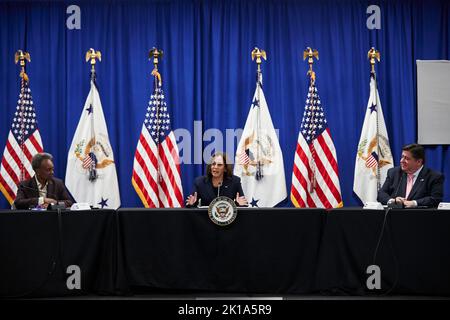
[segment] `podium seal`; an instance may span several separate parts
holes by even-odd
[[[220,226],[225,226],[231,224],[235,219],[237,215],[237,209],[236,205],[233,200],[227,197],[223,196],[219,196],[213,200],[210,204],[208,208],[208,214],[213,223]]]

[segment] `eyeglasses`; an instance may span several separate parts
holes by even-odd
[[[213,166],[221,167],[225,165],[222,163],[218,163],[214,162],[210,165]]]

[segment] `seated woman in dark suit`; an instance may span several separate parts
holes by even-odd
[[[53,176],[54,172],[53,158],[51,154],[45,153],[37,153],[32,158],[31,165],[36,174],[31,178],[21,182],[18,186],[18,190],[13,207],[17,209],[26,209],[38,207],[46,209],[51,205],[63,202],[66,207],[70,207],[73,203],[71,198],[67,191],[65,186],[62,180],[58,179]]]
[[[186,207],[207,206],[218,196],[225,196],[235,200],[236,204],[239,206],[247,206],[248,204],[243,192],[240,179],[239,177],[233,175],[232,167],[229,163],[226,154],[217,151],[212,157],[206,169],[206,175],[198,177],[195,179],[192,193],[188,197],[186,201]]]

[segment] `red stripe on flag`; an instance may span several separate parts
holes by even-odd
[[[322,139],[318,140],[321,145],[322,149],[327,156],[327,159],[330,160],[327,167],[331,167],[336,175],[336,178],[339,179],[338,173],[337,162],[332,153],[328,145],[325,141],[325,139],[321,136]],[[340,191],[337,186],[333,181],[331,177],[325,169],[322,170],[324,176],[324,180],[326,175],[326,182],[329,188],[337,202],[339,204],[342,200]]]
[[[319,171],[322,175],[324,181],[326,185],[337,201],[338,203],[341,201],[339,192],[328,173],[320,157],[316,157],[316,164]],[[327,146],[322,146],[322,150],[324,147],[329,148]]]
[[[175,196],[179,203],[181,204],[182,202],[183,197],[181,193],[180,187],[177,183],[174,175],[170,166],[169,161],[165,152],[162,146],[163,145],[160,145],[159,152],[168,176],[170,182],[174,190]],[[169,150],[169,154],[173,157],[174,149],[174,147],[170,139],[166,138],[165,142],[167,143],[167,146]],[[177,165],[178,175],[179,176],[180,176],[179,171],[179,165]],[[173,201],[171,200],[172,204],[171,207],[173,207]],[[173,161],[176,163],[178,162]]]
[[[33,156],[28,149],[26,145],[27,144],[23,144],[23,148],[20,149],[23,151],[23,152],[28,161],[31,163],[32,156]]]
[[[307,170],[308,176],[309,177],[305,177],[300,173],[302,172],[298,171],[301,178],[297,177],[299,180],[307,196],[307,201],[308,207],[316,207],[316,206],[313,200],[310,195],[308,185],[308,180],[311,184],[311,182],[309,179],[312,173],[311,170],[309,163],[309,159],[299,143],[298,142],[296,152],[300,159],[303,163]]]
[[[170,154],[171,158],[172,157],[177,168],[179,169],[180,165],[180,162],[178,152],[176,149],[176,145],[174,146],[172,142],[172,139],[170,139],[170,135],[169,134],[165,141],[167,143]]]
[[[375,166],[377,163],[376,159],[374,159],[376,158],[372,156],[374,155],[370,155],[368,159],[366,161],[366,166],[367,168],[371,168]]]
[[[316,175],[321,174],[327,187],[330,189],[334,187],[334,184],[329,180],[331,180],[328,175],[323,165],[320,156],[319,158],[316,152],[315,153],[315,163],[317,170]],[[326,208],[330,208],[332,207],[321,187],[319,183],[316,183],[315,190],[320,200],[325,207]],[[310,148],[313,148],[313,145],[311,143]]]
[[[153,193],[157,196],[158,200],[158,204],[153,203],[155,207],[161,207],[161,203],[159,197],[158,180],[157,182],[158,176],[155,181],[149,170],[149,166],[147,165],[145,161],[139,153],[137,148],[136,153],[136,159],[144,171],[145,176],[153,191]],[[157,159],[154,154],[145,137],[141,133],[140,139],[140,143],[145,152],[156,171],[158,170],[158,166]]]
[[[12,180],[13,183],[17,185],[20,181],[16,173],[9,164],[6,160],[4,156],[2,159],[2,164],[5,170],[9,175]]]
[[[22,169],[22,165],[23,165],[24,175],[23,179],[26,180],[31,178],[30,174],[26,168],[27,164],[31,164],[31,162],[32,156],[27,147],[24,143],[23,148],[20,150],[24,153],[23,154],[25,157],[22,162],[19,155],[17,155],[17,154],[12,146],[8,140],[7,146],[9,146],[8,150],[16,163],[19,169],[16,173],[18,176],[18,180],[19,182],[21,178],[21,174],[20,170]]]
[[[144,164],[144,161],[141,155],[136,151],[135,158],[137,162],[138,162],[142,169],[144,174],[144,176],[151,189],[152,190],[147,190],[147,192],[152,192],[155,194],[159,193],[158,192],[157,184],[156,183],[152,177],[150,172],[149,171],[148,166],[147,168]]]
[[[308,201],[308,194],[307,179],[302,173],[295,163],[294,164],[293,172],[297,179],[298,180],[303,192],[299,190],[298,191],[299,193],[304,193],[307,197],[305,205],[306,208]],[[305,163],[304,161],[306,156],[301,148],[299,144],[298,143],[296,152],[299,157],[300,160],[306,167],[308,173],[309,169],[308,167],[310,165]]]
[[[137,162],[138,162],[142,169],[146,178],[146,179],[153,191],[153,193],[158,194],[158,189],[156,181],[155,182],[148,168],[145,164],[145,162],[139,152],[136,149],[135,158]]]
[[[335,172],[337,177],[338,175],[338,167],[337,162],[331,151],[328,146],[327,142],[326,142],[324,137],[323,136],[323,132],[317,139],[323,150],[326,156],[328,161]],[[331,139],[331,136],[329,132],[329,128],[326,129],[326,130]]]
[[[154,208],[160,208],[161,206],[161,202],[159,198],[159,194],[158,183],[153,177],[148,165],[142,157],[136,148],[135,160],[139,163],[139,164],[144,174],[146,182],[150,185],[151,190],[147,190],[147,192],[151,192],[156,195],[157,200],[158,198],[158,203],[156,203],[152,200],[150,200],[151,206],[149,207]],[[155,169],[152,169],[156,171],[157,166],[154,165]],[[148,154],[147,150],[145,154]],[[144,188],[145,186],[146,185],[141,186]],[[142,146],[141,144],[142,148],[145,148]]]
[[[137,173],[133,169],[133,178],[143,196],[144,196],[145,200],[149,206],[150,207],[155,207],[155,205],[149,195],[146,188],[145,189],[144,184]]]
[[[134,176],[138,174],[136,172],[133,168],[132,175],[132,179],[131,177],[132,184],[141,201],[144,205],[145,208],[149,208],[149,206],[146,195],[143,194],[143,191],[141,187],[139,187],[134,177]]]
[[[25,173],[24,180],[27,180],[31,178],[31,177],[28,171],[25,169],[24,171]]]
[[[322,203],[324,207],[324,208],[328,209],[332,208],[332,206],[319,184],[317,184],[315,189],[314,189],[318,197]]]
[[[158,162],[157,157],[156,157],[148,143],[143,134],[141,134],[140,138],[139,142],[140,140],[141,145],[145,151],[154,167],[157,168],[158,166]]]
[[[179,158],[178,151],[174,145],[173,144],[171,139],[166,139],[167,143],[172,157],[176,166],[177,174],[178,172],[178,177],[180,177],[180,185],[176,184],[177,190],[178,190],[176,194],[177,196],[178,201],[181,205],[183,204],[183,200],[181,180],[180,160]]]
[[[159,184],[160,190],[159,188],[158,197],[160,204],[161,208],[162,207],[166,205],[162,202],[162,196],[161,191],[164,195],[164,196],[167,200],[169,207],[173,207],[173,204],[171,196],[165,181],[164,179],[160,179]]]
[[[29,140],[33,145],[39,154],[40,153],[43,151],[43,147],[40,145],[36,139],[35,135],[38,130],[36,130],[29,138]]]
[[[161,147],[160,151],[161,155],[167,175],[168,175],[169,182],[173,189],[175,195],[175,199],[180,203],[180,196],[182,199],[182,195],[180,193],[179,187],[177,183],[176,182],[175,177],[168,161],[167,156],[163,149]],[[171,195],[170,196],[169,191],[167,194],[170,199],[169,200],[168,198],[170,207],[174,207],[174,202]],[[168,187],[166,186],[166,187],[168,191]],[[166,182],[163,179],[164,183]]]
[[[300,208],[305,207],[306,207],[305,203],[299,193],[297,189],[293,186],[291,188],[291,195],[297,202]]]
[[[155,203],[148,193],[149,190],[145,187],[144,183],[140,178],[138,174],[134,171],[133,172],[133,178],[138,187],[145,199],[147,203],[149,208],[156,208],[158,207],[158,203]]]
[[[5,192],[7,193],[10,198],[10,199],[14,200],[16,196],[16,194],[11,189],[8,184],[4,179],[2,175],[0,175],[0,184]]]
[[[6,146],[6,148],[18,167],[20,168],[20,164],[21,162],[19,158],[19,157],[12,146],[9,140],[8,139]]]

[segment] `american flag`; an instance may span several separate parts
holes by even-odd
[[[20,92],[16,110],[3,154],[0,170],[0,189],[10,204],[12,204],[16,196],[17,190],[17,185],[22,181],[30,178],[33,174],[33,170],[31,166],[31,160],[34,155],[43,151],[43,146],[37,123],[36,115],[28,82],[22,78]]]
[[[240,154],[238,160],[239,158],[239,163],[245,165],[245,164],[249,164],[250,162],[250,160],[248,156],[246,151],[245,151]]]
[[[298,138],[296,151],[294,159],[291,193],[291,200],[296,207],[316,207],[327,208],[340,207],[343,205],[341,196],[336,152],[330,133],[324,111],[314,81],[311,81],[308,92],[305,108]]]
[[[378,156],[376,152],[372,152],[368,158],[367,159],[365,164],[367,168],[371,168],[376,166],[378,163]]]
[[[183,195],[180,171],[180,163],[178,149],[176,142],[175,136],[171,128],[171,122],[168,108],[165,99],[161,84],[155,77],[154,91],[151,95],[134,158],[132,178],[132,183],[141,200],[146,208],[153,207],[183,207]]]
[[[91,167],[94,162],[94,161],[90,154],[87,154],[83,160],[82,162],[82,166],[84,169],[88,169],[91,168]]]

